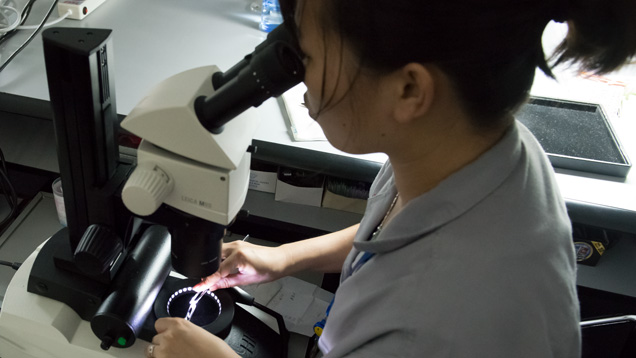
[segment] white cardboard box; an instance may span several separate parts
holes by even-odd
[[[249,189],[265,192],[272,193],[276,193],[277,181],[277,172],[272,172],[255,170],[251,170],[250,173],[249,185]]]
[[[324,179],[323,175],[292,169],[280,168],[278,174],[276,187],[275,200],[284,202],[307,205],[320,207],[322,202]]]

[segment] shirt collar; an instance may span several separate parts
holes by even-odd
[[[522,146],[516,121],[498,143],[474,161],[451,175],[430,191],[412,200],[385,226],[377,239],[371,242],[367,240],[375,228],[373,225],[361,225],[354,246],[357,250],[375,253],[389,252],[397,249],[431,232],[464,214],[495,190],[506,180],[517,164],[521,156]],[[375,210],[362,220],[377,223],[386,212],[396,193],[395,183],[392,176],[385,188],[375,196],[369,199],[369,205],[376,205],[386,210]]]

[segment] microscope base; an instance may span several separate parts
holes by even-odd
[[[64,303],[32,293],[27,292],[26,288],[32,266],[40,250],[38,247],[27,259],[16,273],[8,287],[0,316],[0,357],[5,358],[64,358],[143,357],[146,343],[140,340],[130,347],[125,349],[112,348],[108,351],[104,351],[99,348],[101,342],[92,332],[89,321],[82,320],[76,312]]]
[[[26,287],[34,261],[40,250],[41,246],[31,254],[16,273],[9,286],[0,313],[0,358],[74,358],[143,357],[148,343],[140,337],[128,348],[112,348],[107,351],[100,349],[100,341],[91,330],[90,322],[82,319],[76,312],[64,303],[26,291]],[[275,331],[236,304],[235,317],[230,331],[225,341],[243,357],[279,358],[287,355],[282,351],[281,338]]]

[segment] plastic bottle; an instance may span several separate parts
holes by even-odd
[[[266,32],[270,32],[279,25],[283,21],[281,12],[279,2],[278,0],[263,0],[262,4],[261,19],[259,27],[262,31]]]

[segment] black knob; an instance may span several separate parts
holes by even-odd
[[[241,209],[237,214],[236,218],[239,219],[247,219],[250,215],[249,211],[247,210]]]
[[[114,340],[113,339],[113,338],[109,336],[105,336],[102,340],[101,345],[100,343],[100,348],[104,350],[108,350],[112,345]]]
[[[123,250],[123,245],[118,236],[105,226],[93,224],[87,228],[78,245],[74,254],[75,262],[79,269],[85,273],[91,275],[98,275],[107,271],[111,266]]]

